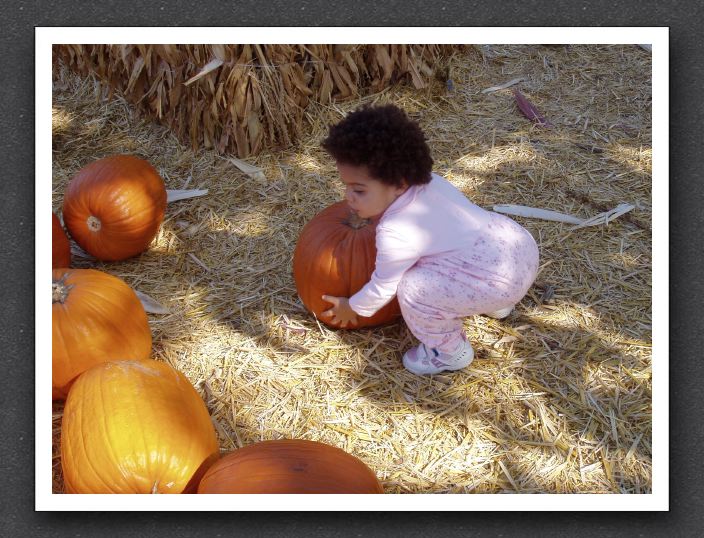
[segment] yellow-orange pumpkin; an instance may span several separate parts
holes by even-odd
[[[70,234],[85,251],[102,261],[118,261],[134,256],[146,250],[158,231],[163,219],[166,206],[166,190],[163,180],[151,164],[145,160],[131,155],[116,155],[95,161],[82,168],[70,181],[64,194],[63,211],[64,222]]]
[[[76,269],[61,268],[52,270],[52,373],[53,399],[65,398],[75,378],[84,371],[97,363],[114,360],[141,360],[150,358],[152,339],[146,312],[134,291],[121,278],[93,269]]]
[[[144,361],[123,361],[102,363],[84,372],[75,383],[67,399],[61,424],[61,458],[65,488],[68,493],[194,493],[204,472],[219,456],[217,437],[207,409],[202,399],[186,377],[166,363],[149,359]]]
[[[264,441],[250,445],[225,455],[208,469],[198,487],[198,493],[330,493],[381,494],[383,489],[373,471],[359,459],[336,447],[320,442],[296,439]]]
[[[71,258],[69,241],[58,217],[52,211],[52,268],[70,267]]]
[[[376,255],[375,232],[378,219],[359,219],[349,208],[346,202],[338,202],[325,209],[308,222],[300,233],[294,253],[293,264],[293,275],[299,296],[306,308],[327,325],[334,328],[339,327],[326,317],[321,317],[322,313],[333,306],[322,299],[322,295],[350,297],[362,288],[369,280],[374,270]],[[357,328],[387,324],[396,320],[402,313],[395,297],[390,303],[386,305],[371,317],[358,317],[358,324],[347,328]]]

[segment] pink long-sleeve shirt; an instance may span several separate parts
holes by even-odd
[[[445,179],[433,173],[429,184],[411,186],[388,207],[380,219],[376,230],[376,243],[377,253],[375,269],[369,282],[349,299],[350,306],[359,316],[371,316],[394,298],[402,275],[422,257],[454,252],[471,246],[488,223],[491,213],[470,202],[465,195]]]

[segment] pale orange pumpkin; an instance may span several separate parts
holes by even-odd
[[[52,211],[52,268],[56,268],[69,267],[71,260],[70,246],[68,238],[58,217]]]
[[[293,258],[293,274],[299,297],[308,310],[328,326],[335,328],[340,326],[320,315],[333,306],[322,299],[322,295],[342,297],[351,297],[369,281],[374,271],[376,258],[375,233],[378,219],[360,219],[349,208],[346,202],[338,202],[325,209],[310,220],[303,228],[299,236]],[[397,299],[391,301],[371,317],[357,316],[358,323],[347,328],[357,328],[388,324],[398,319],[401,314]]]
[[[137,255],[147,249],[156,235],[164,217],[167,195],[163,180],[151,164],[145,160],[131,155],[116,155],[95,161],[82,168],[70,181],[64,194],[63,211],[64,222],[73,239],[88,253],[102,261],[118,261]]]
[[[61,460],[66,491],[70,493],[194,493],[203,474],[219,455],[218,440],[208,411],[201,397],[186,377],[166,363],[149,359],[144,361],[122,361],[102,363],[84,372],[76,381],[67,398],[61,425]]]
[[[198,485],[198,493],[204,494],[215,493],[309,493],[330,494],[337,493],[378,494],[383,493],[383,489],[373,471],[358,458],[336,447],[320,442],[296,439],[257,442],[225,455],[210,467]]]
[[[52,270],[52,375],[53,399],[65,398],[75,378],[85,370],[100,362],[116,360],[137,360],[148,359],[151,354],[152,337],[146,313],[136,293],[121,278],[93,269],[75,269],[61,268]]]

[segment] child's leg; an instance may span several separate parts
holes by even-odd
[[[485,236],[476,240],[470,249],[453,257],[452,264],[457,268],[458,278],[469,281],[476,290],[472,314],[478,313],[501,319],[509,315],[513,308],[525,295],[535,279],[538,270],[539,256],[537,244],[529,232],[511,219],[498,213],[492,213]]]
[[[458,311],[456,297],[465,294],[461,283],[443,274],[435,268],[416,265],[405,274],[397,290],[397,295],[404,319],[412,333],[421,341],[421,345],[409,349],[403,356],[403,365],[410,371],[418,375],[433,374],[448,370],[457,370],[467,367],[474,359],[474,351],[463,333],[462,313]]]
[[[474,356],[472,350],[464,335],[462,318],[476,314],[493,313],[501,309],[509,309],[522,299],[535,278],[538,267],[537,245],[528,232],[512,221],[498,218],[491,226],[497,238],[480,239],[465,252],[423,258],[403,276],[396,292],[403,316],[410,330],[422,344],[404,354],[404,366],[415,373],[422,374],[459,369],[469,364]]]
[[[492,213],[491,222],[488,226],[488,232],[493,239],[475,247],[472,257],[478,260],[478,265],[494,274],[489,278],[498,278],[504,282],[502,295],[505,299],[503,304],[490,310],[486,310],[482,313],[492,317],[500,319],[509,315],[514,305],[523,298],[536,278],[539,265],[539,254],[537,245],[531,234],[516,222],[502,214]]]
[[[524,246],[525,240],[515,242],[505,257],[494,249],[478,247],[468,252],[451,255],[424,258],[404,274],[397,290],[397,296],[403,316],[411,332],[425,345],[445,353],[452,353],[463,339],[462,318],[511,307],[521,300],[532,283],[537,271],[537,251],[531,238],[532,246]]]
[[[463,328],[462,317],[466,304],[458,304],[456,298],[466,296],[465,291],[459,289],[463,284],[442,274],[434,268],[417,265],[406,272],[397,289],[397,297],[403,317],[414,336],[427,346],[444,353],[452,353],[463,340]]]

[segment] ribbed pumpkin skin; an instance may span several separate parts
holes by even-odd
[[[162,223],[166,206],[166,189],[162,179],[150,163],[137,157],[128,155],[117,155],[94,161],[80,170],[69,183],[64,195],[63,212],[64,222],[70,234],[85,251],[104,262],[122,260],[139,254],[148,248]]]
[[[149,359],[144,361],[124,361],[103,363],[88,370],[78,378],[70,392],[65,405],[61,428],[61,457],[65,485],[67,493],[194,493],[204,472],[219,456],[217,437],[207,409],[202,399],[185,376],[165,363]]]
[[[374,271],[376,255],[375,232],[378,219],[373,220],[367,225],[355,230],[349,223],[351,212],[346,202],[338,202],[325,209],[310,220],[302,229],[294,252],[293,265],[293,274],[299,297],[309,311],[328,326],[339,329],[339,325],[320,315],[333,306],[322,299],[322,295],[342,297],[351,297],[369,281]],[[358,324],[347,328],[358,328],[388,324],[396,320],[402,313],[395,297],[391,302],[386,305],[371,317],[358,317]]]
[[[71,255],[69,241],[58,217],[52,211],[52,268],[65,268],[70,267]]]
[[[120,278],[94,269],[71,269],[61,268],[52,270],[53,301],[52,306],[52,373],[53,399],[65,398],[75,378],[90,367],[101,362],[115,360],[147,360],[151,355],[152,336],[145,310],[135,292]]]
[[[310,493],[331,494],[335,493],[380,494],[384,492],[373,471],[357,458],[340,449],[323,443],[305,440],[292,439],[260,442],[234,451],[223,457],[210,467],[200,482],[198,489],[198,494],[237,493]]]

